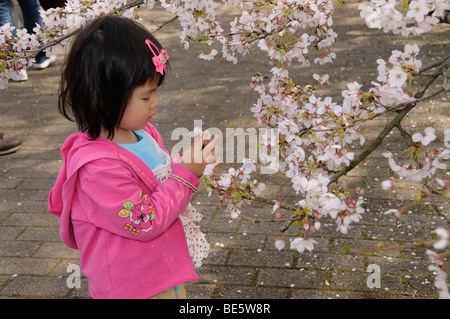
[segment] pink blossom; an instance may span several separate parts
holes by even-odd
[[[436,139],[435,130],[433,127],[427,127],[424,131],[424,133],[416,133],[412,135],[412,139],[413,141],[418,143],[419,142],[423,145],[425,146],[429,144]]]
[[[414,0],[409,3],[409,9],[406,15],[407,18],[413,18],[418,22],[422,22],[429,11],[429,8],[426,6],[425,1],[421,0],[416,1]]]
[[[388,80],[390,85],[398,87],[402,87],[405,82],[407,78],[407,74],[399,67],[395,67],[389,71],[389,80]]]

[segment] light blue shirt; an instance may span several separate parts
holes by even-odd
[[[136,143],[130,143],[132,144],[124,143],[116,143],[120,146],[134,154],[148,165],[150,169],[154,170],[157,166],[165,163],[166,159],[162,153],[163,152],[159,147],[154,139],[148,134],[142,130],[134,132],[139,139]]]

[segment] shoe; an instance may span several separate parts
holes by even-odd
[[[43,69],[47,68],[50,64],[56,61],[57,57],[56,55],[53,55],[51,56],[43,61],[44,62],[36,63],[34,64],[34,68],[39,69]]]
[[[28,80],[28,78],[26,70],[21,70],[19,71],[14,71],[11,75],[11,80],[16,82],[20,82]]]
[[[444,22],[450,24],[450,10],[444,10],[444,14],[442,20]]]
[[[20,147],[22,143],[20,139],[16,137],[13,137],[5,139],[3,138],[4,134],[3,132],[0,132],[0,155],[4,155],[12,153],[18,150]]]

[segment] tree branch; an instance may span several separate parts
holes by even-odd
[[[35,50],[31,52],[33,56],[35,56],[40,52],[48,48],[56,45],[67,39],[81,31],[81,28],[78,28],[71,32],[45,45],[43,45],[39,47]]]
[[[401,125],[401,123],[397,123],[396,127],[399,131],[401,135],[408,145],[413,145],[414,143],[411,136]]]
[[[164,22],[160,25],[157,25],[157,24],[153,22],[158,27],[152,32],[156,33],[157,32],[170,23],[171,23],[179,18],[177,17],[179,16],[174,16],[174,17],[169,20],[168,20]]]
[[[448,87],[448,83],[449,77],[446,71],[444,71],[443,74],[444,78],[443,85],[443,89],[445,90],[448,102],[449,100],[450,102],[450,89]]]
[[[443,59],[439,61],[424,67],[420,69],[420,73],[425,72],[429,70],[439,66],[444,63],[445,63],[446,60],[450,58],[450,54]]]
[[[351,161],[349,165],[332,176],[330,180],[330,184],[337,182],[340,177],[347,174],[349,172],[368,156],[380,145],[381,145],[385,137],[389,134],[392,129],[398,125],[401,121],[416,105],[416,103],[409,103],[406,107],[402,109],[394,119],[384,127],[382,131],[376,138],[361,154]]]

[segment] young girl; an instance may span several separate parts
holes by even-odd
[[[182,219],[187,229],[193,230],[191,214],[196,219],[196,213],[189,204],[190,197],[196,190],[206,165],[213,162],[217,153],[216,138],[206,143],[205,136],[196,139],[190,149],[176,160],[170,158],[159,133],[151,124],[158,103],[156,93],[167,71],[168,55],[155,38],[141,25],[131,20],[116,16],[105,16],[97,19],[80,31],[73,43],[65,64],[60,88],[59,109],[65,117],[76,121],[81,132],[69,136],[62,148],[64,164],[54,187],[50,192],[48,210],[60,218],[60,235],[66,245],[80,251],[80,264],[82,272],[89,280],[89,291],[94,298],[149,298],[166,294],[184,294],[181,284],[198,279],[192,264]],[[197,249],[196,254],[205,253]]]

